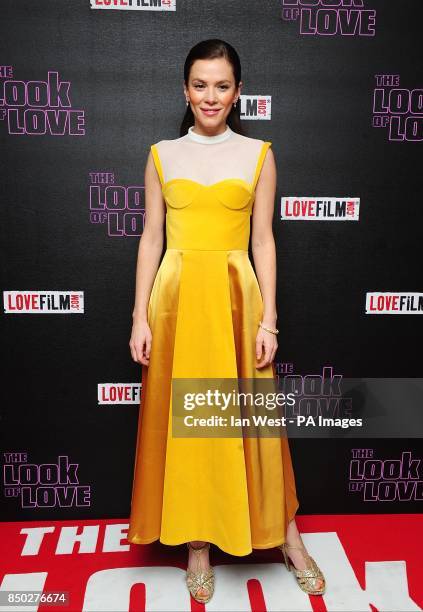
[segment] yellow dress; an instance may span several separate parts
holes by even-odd
[[[253,548],[262,549],[274,547],[285,541],[286,527],[298,509],[295,482],[287,438],[180,438],[171,436],[171,378],[267,378],[276,376],[273,364],[260,369],[255,368],[255,341],[263,310],[260,288],[248,255],[251,216],[256,186],[269,143],[241,136],[228,128],[231,138],[208,147],[189,139],[189,135],[173,141],[162,141],[150,146],[165,200],[167,247],[154,281],[148,306],[148,320],[152,333],[152,345],[149,367],[142,365],[142,387],[128,538],[130,543],[144,544],[159,540],[166,545],[175,545],[194,540],[207,540],[229,554],[241,556],[251,553]],[[185,149],[204,174],[207,163],[200,155],[214,155],[213,172],[221,159],[220,176],[235,172],[236,160],[232,164],[225,161],[226,152],[232,160],[237,151],[255,151],[254,165],[251,170],[252,156],[244,156],[244,166],[250,165],[252,182],[239,177],[240,173],[204,184],[191,178],[165,176],[160,152],[160,144],[169,169],[177,165],[176,173],[181,172],[181,158]]]

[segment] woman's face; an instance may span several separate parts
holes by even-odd
[[[196,60],[191,67],[188,86],[184,85],[185,98],[190,101],[191,108],[195,119],[195,131],[209,135],[221,133],[226,129],[226,119],[230,112],[233,103],[237,101],[240,95],[242,82],[236,88],[232,65],[224,58],[217,58],[213,59]]]

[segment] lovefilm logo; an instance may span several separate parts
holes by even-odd
[[[399,142],[405,141],[412,142],[423,142],[423,88],[408,89],[400,86],[400,75],[375,75],[376,86],[373,93],[373,110],[372,125],[376,128],[386,128],[388,135],[388,140]]]
[[[42,135],[61,136],[69,135],[74,136],[80,136],[85,135],[85,111],[73,108],[70,97],[70,81],[60,81],[58,72],[52,71],[47,72],[47,81],[37,80],[26,81],[13,79],[13,66],[0,66],[0,119],[6,123],[8,133],[12,135],[21,135],[38,136]]]
[[[285,21],[295,21],[299,23],[299,34],[304,35],[332,36],[336,35],[345,36],[375,36],[376,11],[372,9],[367,9],[364,0],[282,0],[281,11],[281,18]]]
[[[90,0],[90,5],[91,9],[97,9],[108,10],[112,9],[117,10],[131,10],[154,11],[176,11],[176,0]]]
[[[281,220],[296,221],[359,221],[359,216],[360,198],[354,197],[344,197],[288,196],[281,196],[280,215]]]
[[[367,292],[366,295],[365,313],[374,315],[381,314],[395,315],[406,314],[423,314],[423,293],[411,292]]]
[[[414,501],[423,501],[423,481],[421,477],[420,459],[413,458],[411,452],[403,451],[400,458],[376,459],[374,449],[351,449],[352,457],[349,468],[349,480],[348,491],[354,493],[359,493],[365,502]]]
[[[84,313],[84,293],[80,291],[3,291],[4,307],[4,312],[10,314],[79,314]]]
[[[99,383],[97,388],[98,400],[98,404],[111,404],[115,405],[122,404],[139,404],[140,402],[142,384],[138,383]]]
[[[114,172],[89,172],[89,197],[90,223],[106,226],[109,237],[141,236],[144,226],[145,217],[144,194],[144,186],[116,184]]]
[[[27,452],[6,452],[2,453],[3,461],[3,484],[5,497],[19,499],[22,509],[33,508],[55,508],[89,507],[91,503],[91,487],[87,485],[80,485],[77,473],[80,464],[69,462],[69,455],[58,456],[57,462],[36,464],[29,461]]]
[[[240,115],[242,120],[271,120],[271,96],[261,95],[240,95]]]

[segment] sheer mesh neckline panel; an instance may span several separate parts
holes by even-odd
[[[253,183],[258,158],[263,144],[263,140],[248,138],[233,131],[230,138],[209,146],[194,141],[187,135],[174,140],[162,140],[155,145],[159,155],[162,168],[164,184],[176,179],[186,179],[207,186],[213,185],[228,179],[240,179],[249,184]]]

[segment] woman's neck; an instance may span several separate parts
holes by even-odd
[[[209,135],[200,134],[194,131],[195,126],[191,126],[188,130],[187,134],[190,139],[196,142],[203,144],[214,144],[222,142],[226,140],[232,136],[233,132],[227,124],[224,132],[215,135],[207,136]]]

